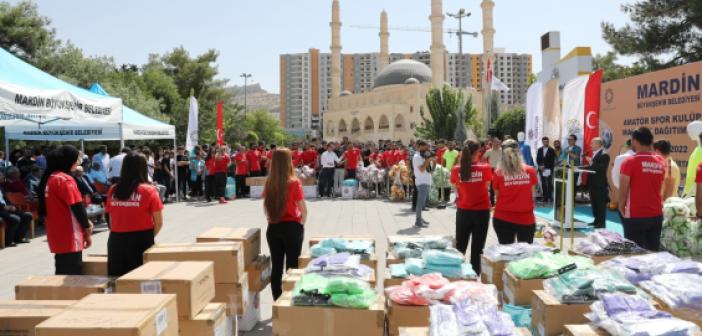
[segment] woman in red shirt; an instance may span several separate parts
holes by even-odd
[[[82,275],[82,250],[91,246],[92,242],[91,238],[93,225],[89,220],[84,206],[82,197],[79,191],[75,180],[70,174],[80,164],[79,152],[74,146],[64,145],[50,152],[47,158],[47,169],[39,185],[39,215],[45,218],[45,223],[47,238],[50,250],[55,256],[55,275]]]
[[[473,140],[466,140],[461,153],[460,164],[453,167],[451,173],[451,182],[457,190],[456,234],[457,248],[461,253],[466,254],[468,243],[472,235],[470,260],[473,268],[478,275],[481,271],[481,257],[486,241],[489,225],[491,206],[488,191],[488,186],[492,178],[491,168],[488,164],[480,163],[480,144]]]
[[[227,173],[230,162],[231,164],[231,159],[227,152],[226,146],[222,146],[217,148],[217,153],[214,158],[214,162],[213,166],[214,172],[214,187],[215,195],[219,200],[219,204],[226,204],[225,194],[227,179]]]
[[[301,181],[295,176],[291,154],[288,149],[283,148],[273,151],[271,166],[264,188],[264,209],[268,222],[266,237],[270,249],[272,266],[271,275],[271,287],[273,296],[276,301],[282,293],[281,281],[284,269],[298,268],[298,258],[301,252],[304,235],[304,225],[307,215],[307,211]]]
[[[215,194],[214,183],[215,168],[214,165],[215,161],[216,151],[215,147],[209,147],[207,150],[207,155],[205,159],[205,192],[206,202],[211,202],[212,198]]]
[[[143,253],[154,244],[154,238],[162,228],[162,211],[163,207],[157,188],[148,182],[147,163],[145,156],[139,153],[131,152],[124,157],[119,182],[110,188],[107,195],[106,211],[110,216],[110,232],[107,245],[108,257],[107,269],[109,277],[119,277],[137,268],[143,264]]]
[[[532,243],[535,231],[535,223],[533,194],[534,188],[537,183],[536,171],[533,167],[525,165],[521,157],[518,144],[515,140],[510,139],[502,142],[502,153],[493,181],[493,186],[497,199],[493,216],[493,226],[500,244],[511,244],[515,241]]]

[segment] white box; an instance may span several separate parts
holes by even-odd
[[[317,189],[318,189],[317,185],[313,185],[309,186],[303,186],[303,191],[305,200],[306,199],[313,199],[317,198]]]
[[[264,186],[251,186],[250,189],[250,198],[262,198]]]
[[[245,312],[243,315],[237,315],[237,327],[239,331],[243,331],[247,332],[253,330],[261,319],[260,300],[260,292],[249,292],[249,298]]]
[[[342,186],[342,199],[352,199],[354,198],[356,194],[357,188],[356,186]]]

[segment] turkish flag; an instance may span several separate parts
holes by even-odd
[[[224,139],[223,118],[223,102],[218,100],[217,104],[217,108],[216,127],[217,128],[216,141],[218,145],[223,145],[224,143]]]
[[[592,156],[592,149],[590,145],[593,138],[599,137],[599,122],[600,106],[601,82],[603,71],[604,70],[600,69],[591,74],[587,83],[586,87],[584,109],[584,138],[583,140],[584,152],[586,156]]]

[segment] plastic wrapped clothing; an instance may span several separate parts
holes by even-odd
[[[552,251],[553,248],[537,244],[519,243],[513,244],[499,245],[492,245],[485,248],[483,254],[495,261],[512,261],[532,256],[540,252]]]
[[[318,244],[313,245],[310,249],[312,257],[318,257],[329,254],[343,252],[348,252],[354,254],[360,255],[362,259],[368,259],[374,252],[374,242],[371,240],[351,240],[340,238],[329,238],[321,240]]]
[[[577,244],[577,250],[588,255],[620,255],[629,254],[644,253],[645,250],[636,245],[633,241],[626,239],[619,234],[615,232],[602,229],[598,229],[586,235],[586,239],[579,240]]]
[[[496,286],[491,284],[485,284],[474,281],[456,281],[448,284],[441,289],[444,293],[442,300],[447,303],[453,303],[467,300],[474,304],[494,306],[498,306],[498,292]]]
[[[667,252],[658,252],[649,254],[626,257],[617,257],[609,260],[599,265],[601,267],[613,269],[623,274],[632,284],[637,284],[643,281],[649,280],[655,275],[673,273],[683,273],[698,274],[702,275],[702,264],[687,260],[683,260]]]
[[[540,252],[534,256],[507,263],[507,269],[516,277],[522,279],[534,279],[549,278],[558,274],[561,269],[571,265],[575,265],[576,269],[589,269],[593,267],[593,263],[591,259],[578,256],[571,256],[558,253]]]
[[[323,292],[328,282],[328,278],[315,274],[307,274],[302,276],[293,289],[293,305],[306,306],[324,306],[329,305],[330,295]]]
[[[430,306],[430,336],[459,336],[458,324],[457,319],[452,306],[448,305],[438,304]]]
[[[678,319],[665,312],[656,310],[648,299],[639,296],[615,293],[601,295],[600,300],[595,302],[590,307],[592,312],[585,314],[593,325],[603,329],[613,336],[628,336],[632,335],[639,336],[676,335],[692,335],[699,332],[699,327],[690,322]]]
[[[664,215],[663,226],[661,236],[661,245],[667,250],[680,257],[698,256],[702,255],[702,226],[697,218],[693,218],[696,214],[694,198],[683,199],[675,197],[671,197],[666,200],[663,207]]]
[[[465,262],[465,258],[462,255],[451,252],[436,250],[428,250],[423,252],[422,257],[426,262],[427,264],[438,265],[455,266],[463,264]]]
[[[321,256],[312,260],[305,269],[305,273],[315,273],[326,276],[345,276],[360,280],[370,281],[373,271],[371,268],[360,263],[360,256],[344,252],[345,253],[331,254]]]
[[[488,305],[476,304],[468,300],[461,300],[454,303],[453,308],[456,318],[460,335],[482,335],[509,336],[516,335],[516,326],[509,315],[498,310],[497,305]]]
[[[511,305],[505,304],[503,307],[503,311],[510,316],[514,324],[518,327],[525,327],[530,328],[532,323],[532,311],[530,308]]]
[[[449,281],[437,273],[433,273],[417,277],[412,277],[408,280],[403,282],[400,286],[395,286],[386,288],[386,293],[390,299],[399,304],[406,305],[428,305],[439,301],[443,296],[442,288],[450,283]]]
[[[407,274],[414,275],[421,275],[433,273],[439,273],[447,278],[460,279],[467,279],[476,278],[477,275],[470,264],[465,262],[459,265],[444,265],[428,264],[424,259],[411,258],[405,260],[404,266]]]
[[[599,294],[603,293],[620,292],[631,294],[637,294],[637,288],[633,285],[620,274],[612,270],[594,268],[585,270],[579,269],[574,270],[555,277],[544,280],[544,290],[560,300],[563,303],[569,304],[582,303],[589,303],[597,300]]]
[[[393,264],[389,266],[391,278],[407,278],[409,275],[404,264]]]
[[[432,186],[436,188],[451,188],[450,179],[451,174],[449,170],[444,167],[440,165],[436,165],[434,170],[432,174]],[[448,195],[444,195],[445,198]]]
[[[312,273],[303,275],[296,284],[293,290],[293,305],[331,305],[349,308],[367,309],[376,299],[376,295],[374,291],[367,282],[355,279],[344,277],[324,277],[320,275]]]
[[[395,165],[390,169],[389,174],[390,179],[393,181],[393,185],[396,186],[409,185],[411,182],[409,169],[403,160],[401,162]]]
[[[674,309],[683,308],[689,308],[699,310],[699,316],[702,316],[702,276],[696,274],[676,273],[674,274],[665,274],[653,276],[651,280],[641,282],[640,286],[656,297],[664,302],[670,307]]]
[[[420,258],[425,250],[435,249],[438,250],[446,250],[450,248],[457,254],[461,253],[451,247],[452,243],[449,239],[442,237],[428,237],[414,241],[403,241],[394,243],[392,247],[392,252],[394,256],[401,259],[412,258]]]

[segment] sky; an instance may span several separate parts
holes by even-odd
[[[230,79],[230,85],[243,85],[242,72],[253,74],[250,82],[258,83],[269,92],[279,92],[279,54],[302,53],[313,47],[329,53],[330,35],[331,0],[201,0],[195,1],[173,0],[35,0],[41,14],[50,18],[59,38],[72,41],[89,56],[113,56],[117,63],[145,64],[149,54],[167,52],[178,46],[184,46],[194,56],[212,48],[219,51],[219,77]],[[561,31],[561,48],[563,56],[575,46],[591,46],[595,55],[612,50],[602,37],[600,22],[613,22],[618,28],[628,22],[628,18],[620,9],[621,4],[632,0],[494,0],[495,47],[511,52],[532,54],[535,74],[541,69],[540,36],[549,30]],[[390,27],[429,27],[430,0],[341,0],[342,53],[363,52],[377,52],[379,48],[378,31],[349,27],[353,25],[379,26],[380,13],[384,8],[388,13]],[[390,51],[407,53],[428,50],[431,42],[429,33],[397,31],[390,31]],[[444,0],[444,12],[454,12],[463,7],[473,15],[464,22],[464,30],[480,32],[482,26],[480,0]],[[482,51],[482,36],[464,38],[464,53],[478,53]],[[458,52],[457,37],[446,34],[444,42],[449,52]],[[447,17],[444,28],[457,28],[457,22]],[[631,59],[621,59],[626,64]]]

